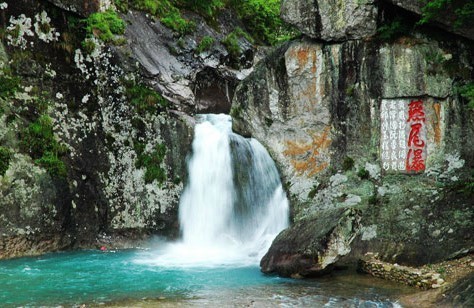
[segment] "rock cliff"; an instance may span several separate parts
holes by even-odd
[[[150,235],[177,237],[179,230],[177,215],[178,200],[186,179],[186,160],[192,140],[194,123],[193,115],[197,112],[228,112],[236,84],[247,74],[256,53],[254,47],[244,37],[237,37],[236,42],[242,51],[238,65],[231,63],[229,52],[220,42],[240,23],[231,12],[223,12],[219,28],[212,27],[200,16],[192,12],[186,12],[196,25],[196,30],[182,36],[144,12],[130,11],[118,17],[127,23],[123,35],[117,35],[107,44],[97,38],[101,30],[86,35],[83,17],[114,7],[110,1],[22,0],[0,2],[0,24],[3,30],[0,49],[0,258],[35,254],[62,249],[101,246],[128,247],[138,245],[142,239]],[[196,51],[199,43],[206,36],[214,42],[206,50]]]
[[[474,144],[472,140],[474,113],[457,90],[463,85],[473,83],[473,42],[451,34],[439,35],[441,30],[426,28],[413,29],[389,39],[380,39],[385,17],[393,13],[393,8],[367,1],[322,1],[282,1],[282,17],[297,26],[306,36],[282,46],[258,64],[253,73],[240,84],[235,95],[231,112],[236,132],[259,139],[268,149],[278,165],[292,204],[294,226],[277,238],[262,262],[262,270],[287,276],[296,275],[308,276],[323,272],[329,264],[323,262],[321,250],[308,248],[311,243],[327,243],[327,232],[318,233],[332,225],[323,217],[349,209],[361,211],[360,228],[354,228],[351,235],[346,235],[349,248],[333,259],[333,263],[345,255],[345,262],[358,258],[368,251],[378,252],[385,260],[409,264],[429,263],[471,251],[474,246],[472,215],[473,211],[472,179]],[[410,23],[411,17],[408,13],[401,23]],[[324,249],[333,249],[329,243]],[[303,234],[300,240],[295,234]]]

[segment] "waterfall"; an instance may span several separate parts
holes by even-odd
[[[208,266],[230,264],[258,264],[278,233],[288,226],[289,206],[275,164],[263,146],[256,139],[247,139],[232,132],[230,115],[198,115],[198,124],[196,125],[191,157],[188,163],[189,178],[180,200],[179,209],[179,219],[182,236],[182,242],[169,245],[164,253],[156,259],[156,263],[171,265]]]

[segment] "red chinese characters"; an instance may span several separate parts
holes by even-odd
[[[423,103],[420,99],[416,101],[411,101],[409,105],[408,116],[407,122],[410,130],[408,138],[408,150],[406,160],[406,171],[411,172],[420,172],[425,170],[425,141],[422,133],[424,128],[425,119],[425,115]]]

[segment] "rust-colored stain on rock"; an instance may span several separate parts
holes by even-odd
[[[441,104],[439,103],[434,103],[433,105],[434,113],[435,117],[432,122],[434,134],[434,140],[436,144],[440,144],[441,140]]]
[[[329,162],[325,161],[322,152],[328,149],[331,143],[331,140],[329,136],[330,128],[328,125],[320,134],[315,133],[311,135],[312,141],[308,143],[295,142],[291,141],[286,141],[286,149],[282,154],[292,157],[291,164],[299,175],[307,174],[308,178],[324,170],[328,167]]]

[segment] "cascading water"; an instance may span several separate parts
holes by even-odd
[[[233,133],[231,129],[231,117],[222,115],[200,115],[195,130],[192,156],[188,164],[189,180],[180,200],[179,217],[182,234],[182,241],[168,246],[165,252],[159,255],[153,262],[161,265],[194,266],[233,265],[240,264],[244,265],[257,264],[279,232],[288,226],[288,201],[282,187],[278,172],[273,161],[262,145],[254,139],[247,139]]]

